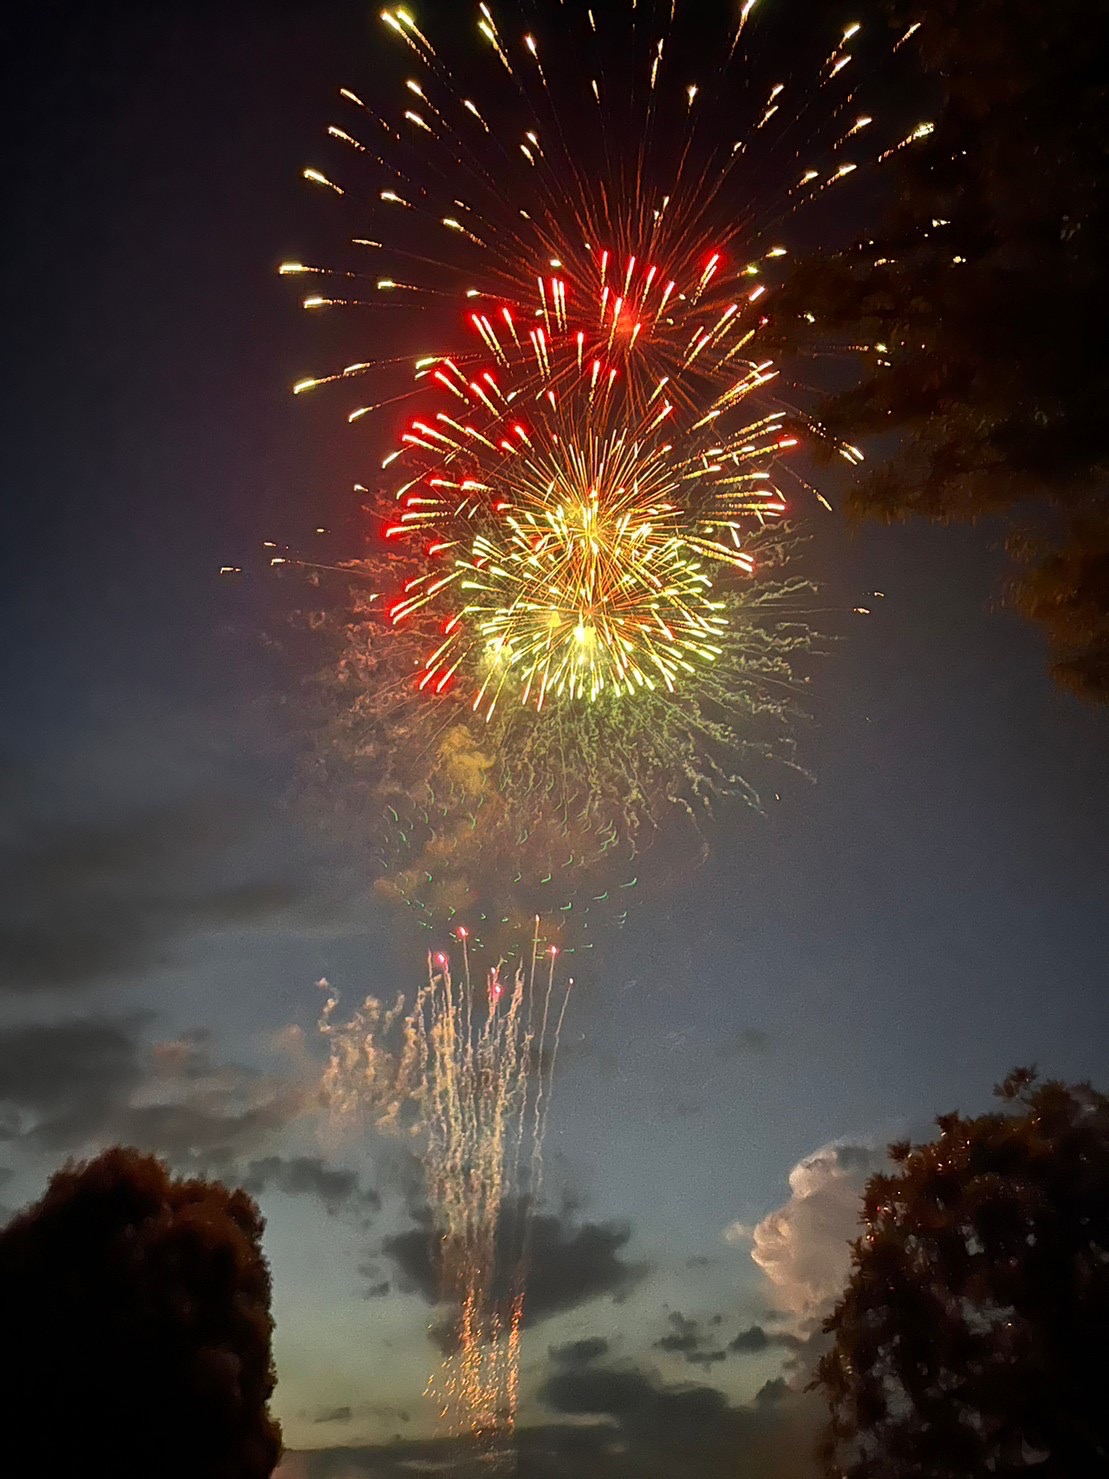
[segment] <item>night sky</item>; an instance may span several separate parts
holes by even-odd
[[[373,88],[384,53],[373,8],[345,0],[169,0],[160,5],[40,3],[18,23],[8,109],[2,579],[4,725],[0,749],[0,1201],[10,1210],[35,1196],[64,1157],[123,1140],[247,1184],[263,1204],[275,1285],[279,1411],[295,1479],[432,1472],[447,1460],[424,1400],[430,1309],[398,1235],[413,1231],[414,1166],[400,1143],[328,1136],[314,1103],[321,976],[352,1000],[417,979],[421,946],[372,893],[355,853],[292,802],[298,678],[284,635],[290,587],[268,575],[261,546],[342,524],[373,453],[324,400],[291,399],[289,386],[327,360],[325,337],[274,270],[326,238],[320,202],[298,179],[329,119],[335,87]],[[825,514],[811,521],[805,569],[823,584],[836,642],[816,668],[801,755],[814,780],[788,777],[765,815],[735,807],[722,815],[708,859],[597,951],[578,981],[550,1127],[548,1204],[537,1226],[532,1318],[524,1349],[523,1451],[535,1475],[803,1475],[813,1400],[799,1395],[815,1319],[843,1276],[858,1190],[891,1138],[925,1132],[935,1112],[986,1107],[992,1085],[1017,1063],[1106,1084],[1107,720],[1050,687],[1038,636],[996,607],[1003,563],[995,530],[851,529]]]

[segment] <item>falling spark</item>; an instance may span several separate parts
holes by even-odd
[[[365,1118],[382,1131],[414,1135],[420,1140],[440,1301],[449,1322],[450,1350],[428,1387],[450,1427],[488,1444],[511,1439],[516,1417],[532,1213],[542,1194],[543,1150],[562,1029],[574,981],[556,982],[557,946],[541,951],[537,918],[528,962],[508,976],[501,964],[479,978],[471,970],[468,931],[457,929],[463,971],[456,977],[445,953],[429,955],[427,981],[410,1005],[400,996],[390,1007],[371,997],[347,1023],[337,1021],[338,998],[328,985],[320,1026],[330,1046],[322,1093],[336,1127]]]

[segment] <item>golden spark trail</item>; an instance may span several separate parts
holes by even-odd
[[[331,1049],[322,1087],[334,1119],[341,1123],[363,1114],[380,1129],[417,1135],[421,1145],[439,1297],[446,1318],[442,1331],[448,1353],[427,1387],[450,1429],[496,1446],[511,1439],[518,1404],[521,1337],[525,1306],[530,1216],[542,1189],[542,1149],[562,1026],[573,983],[555,983],[556,946],[540,954],[538,918],[529,963],[506,980],[499,965],[479,985],[471,971],[467,930],[458,929],[464,971],[456,978],[444,953],[429,956],[428,979],[410,1006],[399,998],[390,1008],[371,997],[348,1023],[336,1021],[337,997],[330,991],[319,1023]]]

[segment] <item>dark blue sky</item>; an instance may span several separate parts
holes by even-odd
[[[298,181],[341,83],[372,87],[381,43],[362,4],[176,0],[161,6],[40,4],[20,22],[11,110],[0,590],[3,692],[0,942],[0,1088],[8,1205],[33,1194],[63,1155],[115,1136],[145,1141],[185,1162],[248,1168],[268,1213],[279,1317],[280,1409],[304,1479],[345,1472],[322,1451],[350,1445],[349,1473],[390,1475],[399,1456],[430,1465],[442,1455],[425,1444],[426,1307],[374,1250],[404,1219],[404,1170],[379,1147],[321,1145],[309,1105],[320,975],[354,997],[420,969],[419,957],[339,846],[314,834],[288,802],[297,687],[280,641],[287,593],[265,576],[260,544],[342,521],[363,454],[331,406],[288,396],[292,381],[321,363],[321,342],[273,269],[320,239],[319,203]],[[805,1472],[766,1458],[783,1417],[762,1387],[781,1373],[787,1344],[687,1365],[772,1314],[805,1320],[842,1255],[820,1242],[825,1197],[834,1228],[877,1146],[952,1106],[975,1110],[1014,1063],[1106,1082],[1107,719],[1051,689],[1037,635],[990,606],[1004,569],[993,530],[845,529],[834,515],[813,520],[806,565],[841,612],[879,588],[872,617],[834,616],[839,641],[817,670],[802,755],[815,780],[790,780],[766,816],[738,810],[723,816],[707,863],[601,951],[580,980],[551,1133],[563,1240],[586,1223],[609,1231],[608,1300],[567,1300],[528,1340],[529,1421],[559,1449],[564,1423],[587,1410],[550,1373],[588,1374],[547,1348],[594,1335],[641,1400],[689,1421],[690,1382],[720,1389],[719,1441],[752,1454],[753,1473]],[[677,1314],[699,1324],[682,1351],[658,1346]],[[622,1407],[617,1422],[631,1447],[649,1440]],[[224,562],[258,570],[238,585],[217,578]],[[709,1451],[688,1473],[716,1473]],[[377,1451],[398,1432],[411,1446]]]

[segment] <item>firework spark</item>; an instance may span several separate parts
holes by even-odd
[[[337,997],[329,991],[320,1024],[331,1048],[323,1087],[334,1117],[342,1123],[361,1114],[386,1131],[407,1131],[420,1137],[441,1299],[450,1316],[450,1352],[428,1386],[451,1428],[491,1444],[511,1437],[519,1396],[519,1366],[527,1270],[529,1213],[542,1193],[542,1153],[561,1032],[573,982],[555,983],[556,946],[548,947],[543,965],[536,919],[529,964],[507,980],[499,967],[489,971],[480,987],[471,975],[467,931],[457,930],[463,958],[462,980],[454,978],[446,954],[429,957],[428,981],[409,1006],[401,997],[389,1008],[371,997],[347,1024],[336,1021]]]
[[[796,247],[794,220],[914,137],[891,139],[861,100],[861,27],[800,26],[775,40],[754,0],[736,7],[714,46],[701,0],[617,0],[603,7],[562,0],[554,27],[532,22],[545,8],[527,1],[501,17],[490,3],[458,7],[435,28],[404,6],[383,10],[382,79],[372,93],[344,87],[326,151],[304,172],[348,240],[338,269],[292,260],[282,266],[314,313],[336,305],[373,309],[374,339],[341,369],[300,379],[297,393],[339,381],[360,392],[348,419],[403,416],[405,429],[370,500],[385,529],[348,567],[367,583],[356,595],[328,688],[334,706],[322,743],[363,777],[382,887],[397,891],[428,926],[477,908],[479,872],[513,921],[521,910],[602,906],[616,889],[597,875],[634,882],[640,844],[675,811],[700,822],[719,796],[770,790],[746,775],[752,756],[792,760],[791,726],[807,676],[800,661],[813,646],[811,586],[780,571],[789,542],[781,521],[810,490],[790,452],[825,435],[804,411],[812,389],[774,364],[766,347],[775,288]]]
[[[462,406],[417,417],[385,464],[401,461],[400,514],[385,530],[385,540],[418,539],[426,567],[407,581],[388,609],[395,625],[430,606],[448,609],[439,640],[425,662],[417,687],[439,694],[462,673],[474,689],[473,706],[489,719],[504,692],[539,710],[551,699],[596,701],[608,689],[626,697],[659,687],[672,694],[694,665],[715,662],[725,650],[726,604],[713,582],[717,570],[750,577],[755,560],[746,543],[749,529],[781,518],[786,503],[765,465],[774,454],[798,443],[779,420],[769,418],[720,438],[710,414],[688,430],[673,426],[674,407],[660,383],[646,412],[629,420],[626,399],[613,393],[618,373],[598,360],[586,363],[572,340],[548,339],[539,329],[535,334],[537,357],[563,385],[530,401],[514,382],[485,371],[468,380],[451,360],[435,367],[432,383]]]
[[[704,8],[677,0],[635,0],[628,6],[561,5],[554,34],[500,24],[487,3],[476,6],[470,46],[433,45],[403,7],[381,12],[388,41],[404,43],[397,101],[380,111],[348,88],[341,89],[344,123],[329,127],[329,169],[306,168],[308,182],[354,204],[351,265],[338,270],[291,260],[280,271],[320,282],[303,302],[311,310],[355,303],[414,315],[412,333],[448,339],[435,357],[460,350],[450,319],[473,315],[499,359],[528,354],[535,327],[574,334],[588,359],[600,354],[620,367],[629,399],[641,408],[661,378],[672,382],[671,395],[703,413],[732,389],[738,361],[759,362],[769,293],[790,253],[787,226],[817,198],[924,135],[870,144],[876,119],[859,104],[859,24],[830,36],[806,27],[779,58],[782,79],[767,84],[753,3],[747,4],[718,48],[706,43]],[[395,357],[376,355],[327,374],[303,378],[297,392],[334,380],[386,374],[385,399],[355,408],[354,418],[396,398]]]
[[[676,809],[699,824],[715,798],[736,793],[756,802],[759,788],[734,769],[742,757],[793,759],[788,723],[799,711],[804,678],[794,664],[815,642],[805,615],[814,594],[807,581],[780,573],[794,540],[782,523],[788,506],[774,464],[799,442],[794,430],[774,416],[724,432],[714,414],[692,419],[666,398],[664,383],[640,412],[630,407],[615,367],[582,357],[574,335],[533,333],[549,381],[536,392],[524,362],[461,373],[457,362],[429,360],[421,372],[424,404],[384,463],[398,483],[392,493],[368,498],[379,536],[364,559],[346,564],[361,580],[325,686],[333,702],[320,734],[345,773],[364,776],[377,800],[383,890],[403,896],[430,929],[461,912],[495,922],[473,880],[498,872],[494,897],[515,924],[521,913],[585,913],[620,896],[590,870],[627,881],[636,877],[635,853]]]
[[[631,699],[611,684],[592,701],[550,701],[543,710],[517,701],[500,703],[487,720],[462,669],[439,695],[419,686],[429,655],[442,640],[440,614],[424,609],[395,625],[375,587],[406,584],[404,571],[423,572],[423,550],[406,553],[403,541],[388,541],[391,563],[383,566],[380,550],[349,568],[349,595],[306,614],[321,647],[308,697],[315,718],[304,770],[314,816],[329,815],[366,855],[382,896],[404,901],[414,922],[430,931],[467,917],[486,940],[516,933],[535,912],[564,922],[563,947],[585,949],[600,924],[618,922],[639,893],[643,855],[660,834],[677,871],[698,866],[719,805],[737,800],[759,808],[797,768],[795,730],[804,713],[809,670],[822,645],[811,624],[816,593],[804,576],[794,574],[796,535],[771,522],[746,540],[758,574],[721,589],[722,651],[714,661],[697,661],[670,692],[662,682],[639,688]]]

